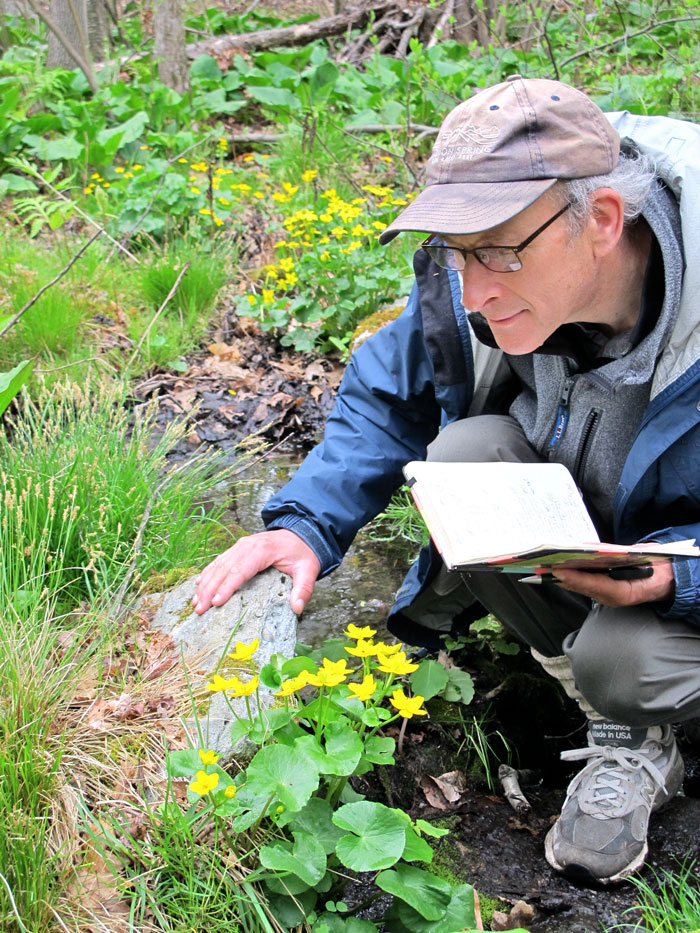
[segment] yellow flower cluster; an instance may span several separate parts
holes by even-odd
[[[404,676],[416,670],[418,665],[408,660],[400,643],[390,645],[384,642],[374,642],[375,630],[367,626],[359,627],[351,623],[343,633],[356,642],[355,646],[346,646],[345,651],[349,654],[364,660],[372,657],[377,659],[376,669],[391,676],[385,683],[390,684],[392,676]],[[324,657],[321,668],[315,673],[304,670],[294,677],[287,679],[275,695],[286,698],[307,686],[331,688],[344,684],[353,671],[348,669],[346,660],[332,661]],[[394,692],[390,701],[402,717],[409,718],[415,715],[427,715],[422,708],[424,697],[407,697],[402,689]],[[362,681],[347,683],[349,693],[363,702],[368,702],[376,693],[379,685],[372,673],[365,667]]]

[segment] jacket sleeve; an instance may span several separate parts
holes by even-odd
[[[290,528],[311,546],[321,562],[321,576],[336,568],[360,527],[381,511],[403,479],[401,468],[411,459],[424,459],[428,443],[436,436],[440,423],[440,408],[436,400],[433,363],[426,342],[417,288],[415,284],[405,310],[400,316],[368,340],[352,355],[339,390],[338,398],[325,428],[324,441],[311,451],[290,481],[267,503],[261,514],[267,528]]]

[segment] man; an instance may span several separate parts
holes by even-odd
[[[617,114],[608,119],[585,95],[559,82],[516,76],[459,104],[442,125],[427,171],[428,185],[379,238],[385,243],[400,232],[431,232],[415,258],[416,284],[404,314],[353,354],[323,441],[262,513],[268,530],[243,540],[203,570],[193,604],[199,613],[226,600],[242,582],[271,564],[292,576],[291,606],[299,613],[310,598],[316,578],[336,568],[358,528],[380,511],[401,481],[401,467],[412,459],[558,461],[571,469],[604,541],[679,540],[700,535],[700,265],[697,261],[699,130],[681,121]],[[682,559],[656,566],[650,579],[623,580],[575,571],[557,571],[557,581],[529,587],[506,575],[471,573],[465,584],[445,572],[433,548],[427,548],[407,576],[390,615],[389,629],[409,643],[438,647],[441,633],[467,624],[488,609],[530,646],[534,655],[579,703],[589,720],[588,747],[566,755],[588,762],[571,784],[560,818],[546,837],[546,857],[552,866],[574,878],[603,884],[623,879],[644,861],[649,813],[676,795],[684,772],[670,724],[700,715],[700,560]]]

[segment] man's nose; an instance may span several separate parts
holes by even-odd
[[[500,280],[503,276],[484,267],[473,255],[467,257],[465,268],[461,271],[462,281],[462,301],[466,310],[480,312],[493,300],[501,296],[503,284]]]

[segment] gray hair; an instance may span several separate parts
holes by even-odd
[[[659,184],[653,160],[642,154],[620,154],[617,165],[610,173],[567,180],[560,180],[549,190],[560,199],[572,204],[571,208],[567,211],[566,218],[573,234],[580,233],[593,210],[591,196],[592,192],[603,187],[611,188],[619,193],[624,201],[624,221],[625,227],[632,225],[638,218],[653,187]]]

